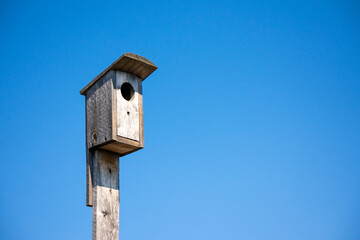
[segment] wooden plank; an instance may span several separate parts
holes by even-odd
[[[142,84],[140,85],[139,94],[139,120],[140,124],[139,122],[140,141],[139,141],[141,149],[142,148],[144,148],[144,130],[143,113],[143,97],[142,88]]]
[[[117,154],[102,150],[94,150],[93,166],[93,209],[93,240],[119,240],[119,212],[120,208],[119,197],[119,155]]]
[[[108,67],[103,71],[88,84],[80,91],[80,94],[85,95],[86,93],[90,88],[92,86],[101,78],[108,72],[111,70],[117,70],[125,72],[131,73],[139,77],[143,80],[144,80],[153,72],[157,69],[157,66],[149,60],[145,58],[135,54],[131,53],[125,53]]]
[[[92,151],[90,151],[87,147],[86,152],[86,206],[91,207],[93,206],[93,185],[92,176],[92,172],[93,166],[92,168],[93,158],[94,156]]]
[[[115,86],[117,99],[117,136],[123,137],[137,141],[139,141],[140,135],[139,131],[140,127],[139,111],[139,90],[140,92],[142,82],[141,79],[134,75],[126,72],[116,71],[116,82]],[[122,88],[123,84],[130,84],[133,89],[133,95],[131,100],[128,100],[123,97]]]
[[[117,153],[121,156],[123,156],[135,151],[141,148],[132,146],[122,143],[114,142],[112,142],[110,143],[100,147],[100,149],[106,150],[112,152]]]
[[[87,138],[88,134],[88,130],[86,126],[85,146],[86,150],[86,206],[92,207],[92,183],[91,168],[92,170],[91,163],[92,162],[91,159],[92,159],[88,148],[88,140]],[[86,97],[85,100],[85,127],[87,124],[87,110]]]
[[[86,112],[87,143],[88,148],[95,147],[104,143],[112,139],[112,110],[113,92],[115,77],[115,71],[110,71],[105,75],[94,85],[91,88],[86,94]]]
[[[112,110],[113,114],[112,123],[112,132],[113,136],[111,137],[117,142],[115,143],[109,143],[109,146],[103,147],[100,148],[107,149],[110,151],[117,152],[122,156],[126,155],[140,149],[144,147],[143,122],[143,110],[142,83],[138,85],[138,89],[139,107],[139,129],[140,137],[139,141],[137,141],[122,137],[118,136],[117,131],[117,118],[118,114],[117,109],[117,93],[118,89],[116,89],[116,83],[115,81],[113,92],[113,99]],[[134,149],[135,150],[130,150],[124,151],[122,150],[130,147]]]

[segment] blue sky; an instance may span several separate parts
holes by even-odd
[[[0,24],[1,122],[0,154],[2,163],[0,197],[0,239],[91,239],[91,208],[85,207],[85,117],[84,98],[78,91],[123,53],[132,52],[148,58],[160,68],[143,83],[144,101],[145,149],[120,159],[120,239],[135,240],[233,239],[340,240],[360,239],[360,4],[355,1],[108,1],[4,1],[0,2]]]

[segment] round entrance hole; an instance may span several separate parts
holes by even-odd
[[[123,83],[121,87],[121,93],[124,99],[127,99],[125,100],[129,101],[133,98],[134,92],[134,90],[132,86],[127,82],[125,83]]]

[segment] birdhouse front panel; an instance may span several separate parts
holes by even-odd
[[[142,80],[133,74],[120,71],[116,71],[116,115],[117,121],[116,128],[116,132],[119,137],[122,137],[136,141],[140,142],[140,116],[140,110],[142,98],[142,86],[141,88]]]

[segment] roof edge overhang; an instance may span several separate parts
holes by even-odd
[[[141,56],[131,53],[125,53],[103,71],[89,83],[80,91],[81,96],[82,95],[86,95],[86,92],[103,76],[109,71],[112,70],[117,70],[130,73],[135,75],[144,80],[150,75],[157,69],[157,66],[149,60]]]

